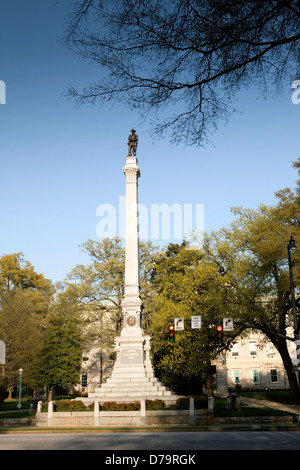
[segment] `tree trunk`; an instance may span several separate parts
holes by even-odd
[[[209,366],[206,371],[207,389],[208,398],[209,397],[214,397],[213,379],[213,372],[212,367],[209,363]]]
[[[48,402],[52,401],[53,393],[53,387],[52,384],[49,388],[48,401]]]

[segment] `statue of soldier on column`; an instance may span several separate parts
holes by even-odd
[[[131,133],[128,138],[128,156],[132,155],[136,157],[136,153],[138,141],[138,137],[135,133],[135,130],[133,129],[132,128]]]

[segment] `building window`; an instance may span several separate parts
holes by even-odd
[[[87,378],[87,374],[82,374],[81,379],[81,386],[83,387],[87,387],[88,383]]]
[[[237,357],[239,355],[238,348],[238,343],[234,343],[231,349],[231,353],[232,357]]]
[[[234,384],[240,384],[241,382],[241,375],[240,370],[233,370],[233,378]]]
[[[249,351],[251,356],[253,356],[257,354],[256,347],[256,341],[252,340],[254,341],[249,341]]]
[[[277,369],[271,369],[270,372],[270,382],[273,383],[278,383],[278,374]]]
[[[259,370],[257,369],[251,369],[252,384],[253,383],[259,383]]]

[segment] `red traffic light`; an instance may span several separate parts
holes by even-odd
[[[170,324],[168,328],[169,330],[169,341],[170,343],[174,343],[175,341],[175,329],[173,324],[171,324],[171,326]]]
[[[217,332],[217,343],[218,345],[222,345],[223,343],[223,326],[219,324],[216,328]]]

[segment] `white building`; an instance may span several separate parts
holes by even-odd
[[[229,351],[218,360],[214,362],[216,369],[216,391],[224,394],[228,388],[257,389],[289,389],[289,384],[286,372],[280,355],[274,346],[262,332],[254,332],[250,329],[248,334],[236,339]],[[297,365],[295,343],[288,340],[288,346],[293,363]]]

